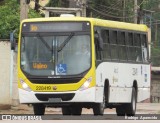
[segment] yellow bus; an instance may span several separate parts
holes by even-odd
[[[27,104],[33,104],[34,114],[39,115],[44,115],[46,107],[62,107],[62,115],[81,115],[82,111],[82,108],[93,108],[94,115],[104,115],[104,108],[116,108],[117,115],[135,115],[136,109],[136,103],[150,98],[150,68],[148,48],[148,30],[147,26],[143,25],[112,21],[91,18],[75,17],[53,17],[49,18],[26,19],[21,23],[18,46],[18,86],[20,103]]]

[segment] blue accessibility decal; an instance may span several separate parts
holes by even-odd
[[[66,74],[67,72],[67,65],[65,64],[58,64],[57,67],[57,73],[62,74]]]

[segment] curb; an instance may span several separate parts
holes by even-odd
[[[6,110],[11,109],[11,105],[4,104],[0,104],[0,110]]]

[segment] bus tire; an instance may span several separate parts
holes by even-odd
[[[122,104],[118,106],[117,105],[116,110],[117,116],[125,116],[125,108],[124,104]]]
[[[103,102],[101,103],[95,103],[93,106],[93,111],[94,115],[103,115],[104,114],[105,104],[105,92],[103,95]]]
[[[109,82],[106,82],[104,89],[105,97],[105,107],[107,107],[109,102],[109,95],[110,91],[109,86]]]
[[[62,114],[65,115],[71,115],[72,114],[71,107],[62,107]]]
[[[33,108],[35,116],[36,115],[44,115],[45,111],[45,106],[42,104],[33,104]]]
[[[137,95],[135,88],[133,86],[132,93],[131,103],[127,103],[126,106],[126,112],[127,116],[134,116],[136,111]]]
[[[82,107],[74,106],[72,108],[72,115],[81,115],[82,111]]]

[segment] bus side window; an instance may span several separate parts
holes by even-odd
[[[103,41],[103,48],[104,48],[102,52],[103,58],[103,60],[109,60],[111,56],[110,57],[110,52],[109,39],[109,30],[102,30],[101,33]]]
[[[127,56],[126,47],[125,32],[120,32],[122,31],[118,32],[118,43],[119,49],[118,47],[119,58],[120,60],[125,61],[127,60]]]
[[[147,62],[148,60],[148,54],[147,45],[147,41],[146,34],[142,34],[141,36],[141,40],[142,50],[142,56],[143,62]]]
[[[117,31],[110,31],[109,34],[110,43],[111,57],[112,60],[118,60],[118,52],[117,39]]]
[[[94,36],[95,48],[96,60],[102,60],[102,50],[100,48],[99,38],[100,34],[99,36],[96,29],[94,32]]]
[[[136,54],[136,62],[142,62],[142,55],[141,42],[140,34],[136,34],[135,32],[134,37],[134,45],[136,50],[135,54],[136,52],[135,56]]]
[[[127,39],[126,44],[127,42],[127,50],[128,60],[131,61],[135,61],[135,48],[133,44],[133,40],[134,38],[133,37],[133,33],[128,33]]]

